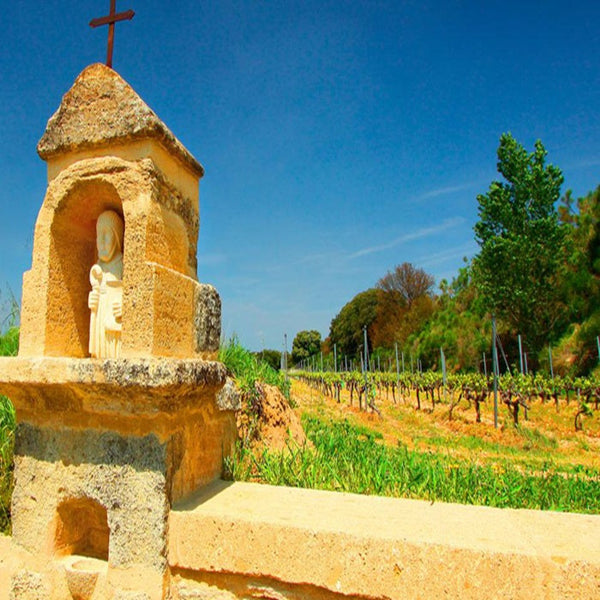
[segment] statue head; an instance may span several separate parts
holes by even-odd
[[[101,261],[107,263],[111,261],[120,254],[122,253],[123,244],[124,226],[122,218],[115,211],[109,210],[100,214],[96,224],[96,238],[98,258]]]

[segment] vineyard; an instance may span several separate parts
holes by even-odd
[[[342,402],[342,390],[351,407],[354,403],[360,409],[380,413],[379,403],[384,399],[393,403],[404,403],[414,401],[416,410],[445,411],[451,421],[457,408],[473,410],[476,422],[482,422],[482,405],[493,405],[496,412],[504,404],[515,426],[521,417],[529,419],[532,406],[537,403],[546,404],[551,402],[557,411],[570,411],[574,431],[583,431],[585,419],[592,418],[600,402],[600,381],[594,377],[548,377],[542,374],[517,374],[505,373],[497,378],[496,391],[494,391],[494,377],[477,373],[455,374],[444,375],[433,371],[418,373],[369,372],[291,371],[290,376],[303,382],[338,402]]]

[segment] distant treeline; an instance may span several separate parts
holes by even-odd
[[[477,196],[479,219],[473,228],[480,251],[471,261],[467,261],[452,281],[441,280],[438,291],[434,289],[434,278],[422,269],[404,261],[380,278],[373,288],[361,292],[344,305],[331,322],[329,336],[323,341],[318,331],[300,331],[293,341],[290,365],[305,362],[310,357],[332,363],[334,350],[340,367],[349,360],[359,361],[364,352],[365,326],[369,358],[378,357],[380,364],[395,358],[396,350],[423,368],[439,368],[442,347],[449,370],[484,371],[484,355],[491,353],[491,315],[496,318],[500,343],[510,368],[521,369],[525,359],[528,370],[545,369],[561,375],[577,376],[589,374],[598,364],[600,323],[600,186],[582,198],[573,198],[570,190],[560,196],[564,180],[560,168],[546,163],[546,151],[540,141],[536,142],[533,152],[528,152],[508,133],[500,138],[497,167],[501,178],[491,183],[487,192]],[[280,361],[280,352],[271,359],[276,366]]]

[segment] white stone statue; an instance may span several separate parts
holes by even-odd
[[[88,298],[88,305],[91,311],[90,322],[89,351],[92,358],[115,358],[120,356],[121,346],[122,312],[122,303],[123,243],[124,225],[121,218],[116,212],[109,210],[101,214],[96,222],[97,263],[93,265],[90,271],[90,281],[92,288]]]

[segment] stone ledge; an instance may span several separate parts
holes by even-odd
[[[79,411],[99,413],[154,414],[158,412],[173,413],[186,406],[194,407],[203,399],[213,402],[215,395],[225,384],[227,373],[225,366],[220,362],[197,359],[151,358],[86,359],[45,357],[31,358],[20,358],[0,357],[0,392],[10,398],[19,412],[32,413]]]
[[[491,508],[376,497],[239,483],[216,482],[170,512],[169,560],[172,568],[186,577],[193,572],[219,574],[219,585],[226,590],[230,579],[262,577],[272,581],[298,585],[309,584],[327,592],[374,598],[479,598],[600,598],[600,516]]]
[[[40,385],[61,383],[86,385],[88,384],[130,388],[181,388],[185,391],[191,386],[207,385],[221,387],[225,383],[226,369],[222,363],[215,361],[207,361],[200,359],[146,358],[87,359],[52,357],[22,358],[14,357],[0,357],[0,385]]]

